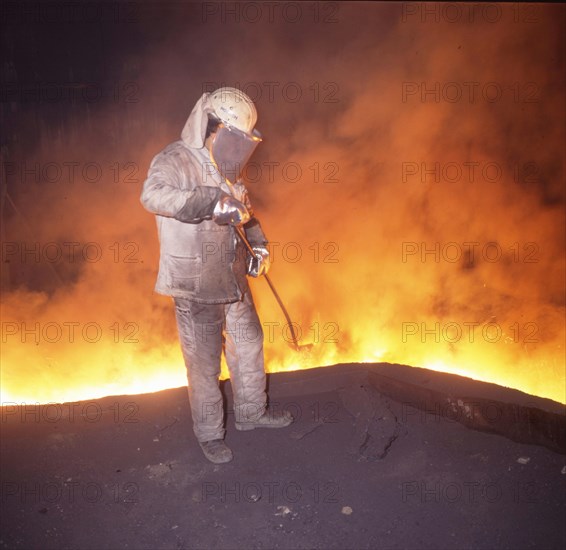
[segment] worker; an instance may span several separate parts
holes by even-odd
[[[189,381],[189,398],[195,435],[206,458],[215,463],[229,462],[234,455],[225,442],[225,415],[219,381],[222,350],[229,370],[234,402],[235,427],[239,430],[286,427],[294,421],[289,411],[276,411],[267,407],[262,330],[246,275],[259,277],[270,268],[268,243],[253,210],[240,174],[262,138],[255,128],[257,117],[256,109],[250,98],[238,89],[225,87],[201,96],[189,116],[179,140],[170,144],[153,158],[141,195],[141,202],[148,211],[156,215],[160,252],[159,268],[155,292],[173,297],[179,338]],[[238,234],[237,227],[242,229],[255,254],[251,256]]]

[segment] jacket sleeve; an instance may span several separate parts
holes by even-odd
[[[220,188],[196,185],[188,189],[184,189],[182,185],[183,171],[179,164],[181,159],[172,155],[160,153],[152,161],[147,178],[144,183],[140,199],[143,206],[151,213],[167,217],[171,217],[183,222],[198,223],[203,220],[211,218],[214,208],[220,197],[225,194]]]
[[[245,233],[248,240],[252,246],[265,246],[269,243],[261,227],[259,220],[254,217],[244,226]]]

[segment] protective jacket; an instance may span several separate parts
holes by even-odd
[[[183,138],[171,144],[153,158],[141,195],[141,202],[146,209],[156,215],[160,249],[159,270],[155,287],[155,292],[204,304],[229,303],[240,300],[248,287],[246,276],[246,250],[231,225],[218,225],[211,219],[215,204],[225,194],[230,194],[230,189],[211,161],[208,150],[204,145],[204,132],[207,126],[202,122],[206,113],[205,94],[191,113],[183,131]],[[248,239],[252,245],[265,245],[267,241],[257,220],[253,217],[244,227]]]

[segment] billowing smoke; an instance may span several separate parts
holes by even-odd
[[[81,99],[23,104],[18,93],[5,104],[8,122],[18,113],[3,159],[7,193],[4,198],[2,334],[2,400],[58,401],[129,392],[151,391],[186,383],[170,300],[152,294],[159,249],[153,218],[139,205],[139,194],[151,157],[178,135],[199,94],[223,85],[240,87],[256,101],[264,141],[246,171],[253,203],[272,244],[272,277],[305,341],[318,342],[310,356],[298,355],[285,345],[289,335],[284,319],[264,281],[253,281],[254,296],[265,328],[267,365],[273,371],[352,361],[389,361],[445,370],[509,386],[564,402],[564,75],[563,6],[466,5],[420,4],[350,6],[339,2],[310,5],[281,4],[281,12],[265,4],[206,3],[167,9],[158,15],[140,8],[101,44],[99,58],[84,61],[82,75],[97,74],[104,97],[95,102]],[[44,80],[75,66],[51,45]],[[35,62],[18,57],[8,76],[23,87],[21,70]],[[67,47],[84,48],[81,38],[71,33]]]

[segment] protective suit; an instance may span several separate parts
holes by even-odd
[[[209,149],[204,145],[209,113],[213,112],[210,94],[204,93],[194,107],[182,131],[182,139],[169,145],[152,160],[141,196],[142,205],[156,216],[160,248],[159,270],[155,287],[156,292],[173,297],[180,340],[189,380],[189,395],[195,434],[200,443],[224,439],[224,415],[222,398],[218,383],[221,355],[224,348],[234,394],[236,422],[252,422],[263,416],[266,409],[265,377],[263,354],[263,334],[246,277],[246,249],[237,237],[234,225],[219,223],[223,204],[234,200],[234,195],[251,210],[245,187],[240,182],[231,188],[212,161]],[[254,247],[265,247],[267,242],[259,223],[253,218],[243,226],[247,238]]]

